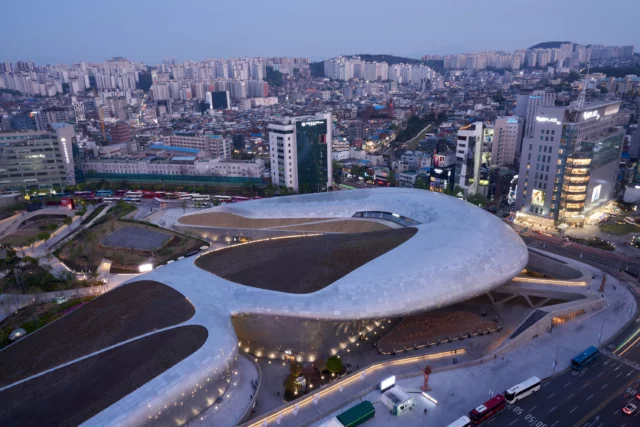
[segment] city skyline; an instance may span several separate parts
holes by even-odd
[[[91,15],[84,12],[79,1],[71,0],[64,9],[47,10],[46,14],[33,14],[26,32],[23,19],[8,21],[0,30],[0,37],[13,42],[6,46],[2,61],[30,60],[40,64],[68,63],[80,61],[100,61],[116,56],[122,56],[151,65],[159,64],[163,58],[175,56],[179,62],[214,57],[275,56],[303,56],[318,60],[342,54],[366,53],[418,57],[424,54],[449,54],[488,50],[507,50],[524,49],[543,41],[568,41],[585,44],[626,45],[640,45],[640,34],[634,31],[633,17],[640,15],[640,4],[627,0],[614,0],[608,4],[612,10],[627,10],[616,17],[616,32],[608,31],[609,26],[601,26],[598,3],[588,0],[579,5],[557,4],[549,0],[514,5],[502,0],[489,0],[478,6],[463,0],[452,1],[438,8],[413,0],[405,1],[390,18],[372,3],[354,2],[345,4],[330,0],[322,8],[300,7],[289,0],[283,0],[278,7],[264,5],[259,2],[247,2],[241,9],[233,4],[207,4],[203,2],[189,9],[179,10],[167,3],[155,4],[153,8],[137,4],[133,6],[119,0],[92,6]],[[19,16],[20,12],[15,4],[8,4],[6,16]],[[544,32],[540,33],[538,25],[524,26],[520,17],[526,17],[526,22],[544,22]],[[100,30],[95,20],[113,25],[110,30]],[[317,23],[326,23],[313,32],[309,16]],[[37,0],[30,5],[46,7],[47,3]],[[450,31],[455,22],[456,32]]]

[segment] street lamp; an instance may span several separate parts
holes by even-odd
[[[603,320],[600,333],[599,336],[599,338],[598,345],[599,343],[600,345],[603,334],[603,330],[605,322],[610,320],[612,319],[603,319]]]

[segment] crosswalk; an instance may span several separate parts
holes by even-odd
[[[600,352],[601,353],[613,359],[614,360],[623,364],[630,367],[635,370],[640,372],[640,364],[639,364],[635,362],[619,356],[605,349],[601,349]]]

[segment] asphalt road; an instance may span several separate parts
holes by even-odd
[[[508,407],[503,411],[485,424],[497,427],[509,426],[558,427],[623,427],[640,426],[640,402],[635,395],[640,392],[640,315],[635,321],[620,331],[601,352],[597,359],[578,373],[568,369],[543,382],[541,389],[536,393]],[[617,272],[621,269],[635,272],[640,271],[640,261],[568,242],[552,236],[525,233],[520,235],[530,247],[538,248],[567,257],[576,259],[602,269],[606,272],[614,275],[633,291],[637,303],[640,303],[640,289],[635,280],[630,281]],[[622,409],[627,403],[634,403],[639,409],[632,415],[623,414]],[[576,355],[567,355],[562,357],[573,357]]]

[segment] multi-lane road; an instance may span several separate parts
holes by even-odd
[[[640,426],[640,401],[636,396],[640,391],[640,316],[635,321],[624,328],[603,348],[597,359],[578,372],[568,369],[544,381],[540,390],[536,393],[508,407],[495,417],[484,424],[494,427],[515,427],[522,426],[545,427],[632,427]],[[634,293],[637,303],[640,303],[640,289],[635,280],[629,280],[625,276],[618,274],[619,269],[635,273],[640,272],[640,261],[630,257],[621,256],[568,242],[553,236],[525,232],[520,234],[530,247],[537,248],[581,261],[600,268],[607,273],[614,275]],[[623,414],[622,409],[627,403],[634,403],[639,409],[632,415]]]

